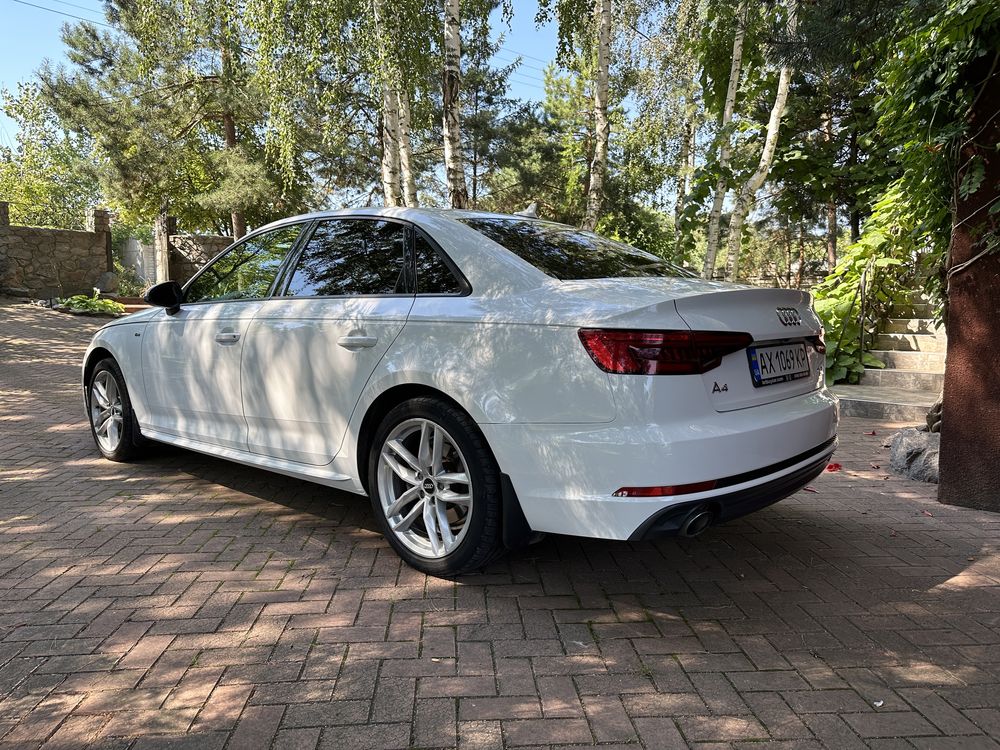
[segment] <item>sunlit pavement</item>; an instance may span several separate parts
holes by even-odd
[[[845,418],[836,470],[819,477],[809,491],[693,540],[627,544],[551,537],[496,564],[483,575],[453,582],[430,578],[404,567],[375,531],[365,499],[170,448],[133,466],[99,460],[85,423],[78,380],[80,356],[98,321],[8,303],[0,314],[0,747],[349,748],[455,747],[474,748],[600,744],[605,747],[790,747],[965,748],[998,747],[1000,723],[1000,516],[938,505],[934,488],[888,475],[885,441],[892,424]]]

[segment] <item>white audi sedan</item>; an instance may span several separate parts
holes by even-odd
[[[97,447],[109,460],[128,460],[154,440],[368,496],[384,536],[409,564],[430,574],[453,575],[477,570],[503,551],[547,532],[617,540],[639,540],[665,535],[690,536],[788,497],[822,471],[836,446],[837,398],[824,388],[824,335],[806,292],[740,286],[701,280],[649,253],[567,226],[533,218],[475,212],[393,208],[323,212],[278,221],[253,232],[216,257],[183,287],[171,280],[148,290],[151,309],[111,322],[96,333],[83,361],[85,402]]]

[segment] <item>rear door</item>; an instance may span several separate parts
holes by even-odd
[[[160,310],[151,319],[142,336],[142,370],[150,426],[155,430],[223,447],[247,450],[247,428],[243,413],[241,394],[241,361],[247,333],[252,319],[263,303],[287,254],[295,244],[302,225],[295,224],[253,235],[229,249],[209,263],[189,284],[180,310],[171,316]]]
[[[290,273],[284,292],[262,304],[252,323],[243,357],[242,396],[250,450],[266,456],[315,465],[328,464],[338,452],[353,410],[372,372],[403,327],[414,299],[411,257],[407,250],[407,229],[402,223],[378,218],[338,218],[317,222]]]

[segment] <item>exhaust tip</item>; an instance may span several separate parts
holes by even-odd
[[[678,532],[680,536],[691,538],[698,536],[708,529],[711,525],[715,516],[714,512],[710,509],[704,506],[695,509],[689,514],[682,524]]]

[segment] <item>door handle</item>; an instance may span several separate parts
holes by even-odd
[[[370,348],[376,345],[378,340],[377,337],[360,335],[353,336],[343,336],[337,339],[338,345],[348,349]]]
[[[240,333],[236,332],[220,332],[216,334],[215,339],[218,343],[234,343],[239,341],[240,337]]]

